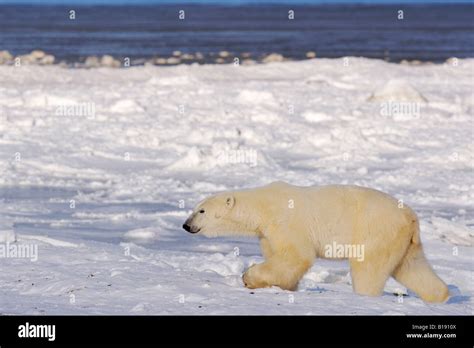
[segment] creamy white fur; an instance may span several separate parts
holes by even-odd
[[[424,255],[419,234],[419,223],[416,215],[409,207],[400,205],[393,197],[376,190],[355,186],[334,185],[317,187],[298,187],[281,182],[277,182],[260,188],[218,194],[203,201],[198,205],[186,223],[191,227],[191,231],[210,237],[226,235],[254,236],[259,238],[265,262],[250,267],[242,278],[248,288],[278,286],[284,289],[295,289],[300,279],[317,258],[325,258],[325,247],[334,243],[346,245],[362,245],[364,252],[363,260],[350,258],[351,274],[354,291],[360,294],[374,296],[380,295],[388,278],[392,276],[398,281],[415,292],[424,300],[430,302],[443,302],[449,297],[447,286],[433,271]]]

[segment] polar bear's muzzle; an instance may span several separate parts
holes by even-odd
[[[193,226],[189,219],[182,225],[183,229],[190,233],[198,233],[200,230],[200,228],[195,228],[197,227]]]

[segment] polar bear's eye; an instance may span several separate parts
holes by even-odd
[[[202,214],[205,213],[205,210],[202,209],[198,212]]]

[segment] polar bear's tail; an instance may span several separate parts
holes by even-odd
[[[409,225],[409,230],[411,231],[412,235],[410,244],[421,245],[421,241],[420,232],[419,222],[418,218],[416,214],[411,208],[407,207],[406,206],[405,214],[406,220]]]
[[[414,229],[411,241],[405,255],[393,273],[393,277],[399,282],[416,293],[426,302],[445,302],[449,297],[449,292],[445,283],[434,272],[425,256],[422,248],[418,223],[417,218],[413,222]]]

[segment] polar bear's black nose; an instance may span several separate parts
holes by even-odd
[[[187,230],[185,231],[190,232],[191,231],[191,227],[185,223],[186,224],[182,224],[184,225],[182,226],[184,230]]]

